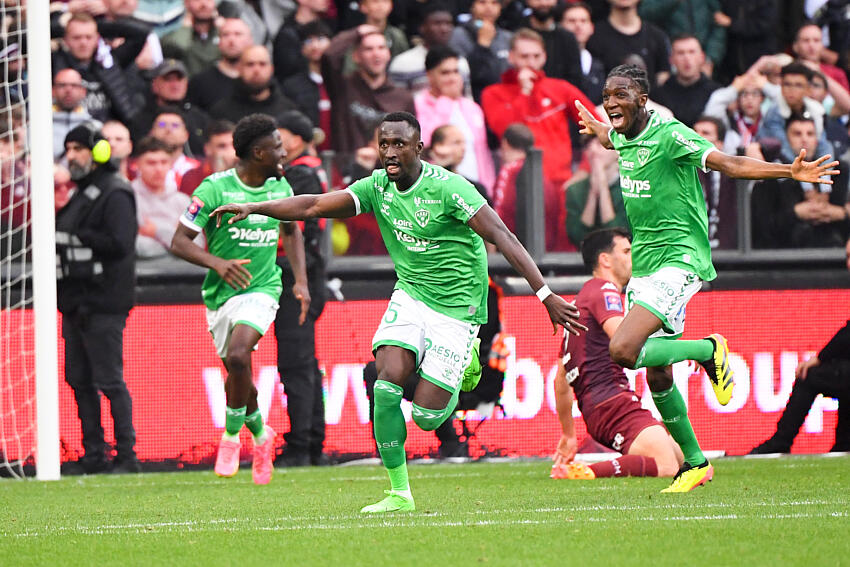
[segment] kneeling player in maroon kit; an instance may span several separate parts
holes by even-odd
[[[683,454],[662,424],[643,408],[629,384],[623,368],[612,361],[609,352],[609,341],[625,316],[621,293],[631,276],[631,245],[627,230],[614,228],[591,232],[580,244],[585,266],[592,271],[593,278],[584,284],[574,302],[580,311],[580,320],[589,330],[579,336],[565,336],[561,353],[562,361],[555,379],[556,408],[563,433],[554,456],[551,478],[587,479],[617,476],[674,476],[683,462]],[[573,396],[577,399],[589,435],[600,444],[622,453],[622,457],[589,465],[572,461],[577,453],[577,441],[572,413]]]

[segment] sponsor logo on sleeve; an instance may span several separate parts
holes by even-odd
[[[683,146],[692,152],[696,153],[700,151],[699,147],[695,142],[684,137],[680,132],[674,130],[670,133],[675,142]]]
[[[196,196],[192,196],[192,201],[188,206],[186,212],[186,218],[191,221],[195,221],[200,212],[203,208],[204,204],[202,200]]]
[[[623,312],[622,300],[619,294],[620,293],[606,292],[604,294],[605,306],[607,311],[614,311]]]
[[[457,193],[453,193],[451,196],[452,200],[456,201],[459,207],[465,211],[468,215],[472,216],[476,213],[476,209],[466,203],[464,199]]]

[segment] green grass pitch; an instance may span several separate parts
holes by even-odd
[[[462,566],[467,565],[733,565],[804,566],[850,565],[850,456],[770,459],[720,459],[715,462],[715,481],[688,494],[659,494],[670,480],[633,478],[586,481],[549,480],[549,462],[411,465],[411,480],[418,511],[381,517],[363,517],[358,509],[381,498],[388,483],[382,468],[362,466],[277,470],[270,486],[254,487],[247,469],[232,479],[218,479],[211,471],[65,478],[58,482],[0,480],[0,554],[7,562],[22,565],[410,565]]]

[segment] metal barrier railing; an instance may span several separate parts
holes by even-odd
[[[516,233],[519,239],[542,269],[551,273],[581,273],[584,269],[578,252],[549,252],[545,248],[542,151],[534,147],[528,154],[526,163],[517,181]],[[840,268],[845,260],[845,252],[842,248],[754,250],[752,246],[752,212],[750,196],[754,182],[739,179],[736,183],[738,244],[735,250],[715,250],[712,254],[716,265],[721,268],[728,267],[767,268],[778,265],[822,265]],[[325,238],[329,272],[341,275],[354,274],[365,275],[371,273],[377,275],[392,273],[392,263],[387,256],[332,256],[329,239]],[[489,255],[490,268],[498,273],[513,271],[499,253]],[[322,156],[330,177],[332,152],[325,152]]]

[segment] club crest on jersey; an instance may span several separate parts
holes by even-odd
[[[414,213],[414,217],[416,221],[420,226],[424,228],[428,224],[430,217],[430,211],[423,209],[419,209]]]
[[[639,148],[637,151],[637,155],[638,161],[642,167],[647,163],[651,152],[650,148]]]

